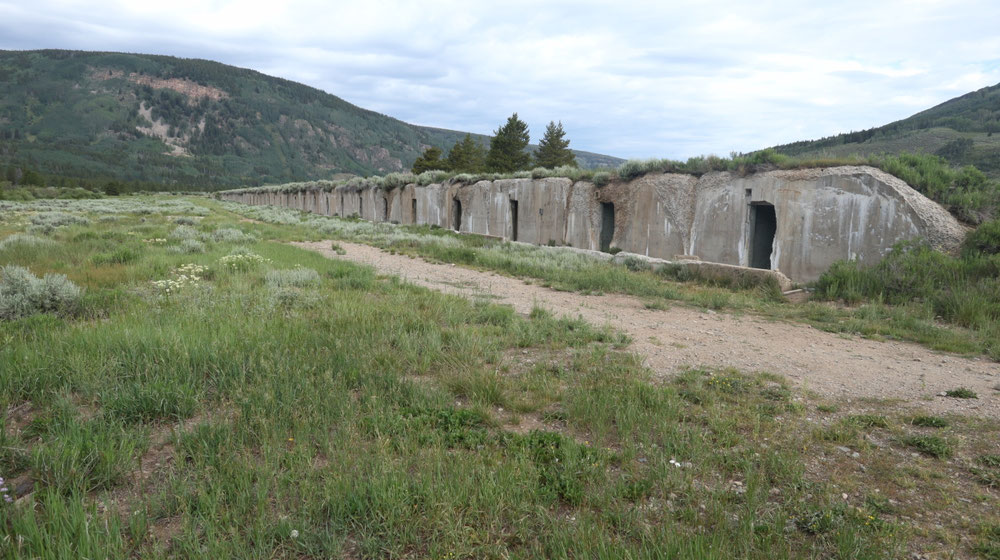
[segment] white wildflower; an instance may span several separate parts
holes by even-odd
[[[9,503],[13,502],[13,498],[10,494],[10,489],[6,486],[5,481],[1,476],[0,479],[0,496],[4,502]]]
[[[207,271],[207,267],[195,264],[187,264],[177,267],[171,274],[171,278],[151,282],[154,288],[168,294],[178,291],[184,288],[198,284],[201,280],[201,274]]]

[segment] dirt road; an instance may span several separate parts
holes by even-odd
[[[1000,382],[1000,365],[985,358],[970,359],[934,352],[916,344],[900,342],[882,342],[827,333],[802,324],[779,322],[755,316],[708,312],[676,303],[666,310],[650,310],[637,298],[614,294],[596,296],[552,290],[506,276],[392,254],[370,246],[338,242],[347,255],[338,255],[330,249],[330,241],[294,244],[323,254],[373,266],[380,274],[397,275],[409,282],[441,291],[470,297],[487,296],[498,303],[511,305],[517,312],[528,313],[535,304],[560,315],[579,316],[594,324],[607,324],[628,334],[634,339],[629,349],[644,357],[646,365],[658,375],[668,375],[686,366],[733,367],[746,371],[767,371],[783,375],[797,385],[834,399],[899,399],[902,406],[917,406],[940,413],[954,412],[1000,418],[1000,392],[994,389]],[[959,399],[937,396],[941,392],[967,386],[979,395],[979,399]]]

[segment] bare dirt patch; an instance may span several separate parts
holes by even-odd
[[[994,388],[1000,380],[1000,365],[983,358],[968,358],[936,352],[916,344],[896,341],[885,342],[827,333],[803,324],[780,322],[757,316],[709,312],[677,303],[666,309],[648,309],[641,299],[617,294],[589,295],[553,290],[494,273],[477,271],[448,264],[434,264],[404,255],[395,255],[370,246],[337,241],[347,254],[339,255],[330,248],[331,241],[292,243],[334,259],[338,258],[371,265],[382,274],[397,275],[414,284],[465,297],[490,298],[498,303],[511,305],[518,313],[528,313],[537,305],[563,316],[580,317],[596,325],[607,324],[630,335],[633,341],[629,349],[643,357],[645,364],[660,376],[668,376],[687,367],[732,367],[745,371],[767,371],[785,376],[796,385],[831,399],[898,399],[902,407],[917,407],[937,413],[955,413],[1000,418],[1000,394]],[[978,393],[979,399],[959,399],[936,396],[957,387],[967,387]]]
[[[9,436],[16,436],[37,417],[39,410],[34,407],[30,401],[8,408],[5,417],[4,428]]]
[[[152,538],[155,542],[160,544],[169,550],[172,539],[181,533],[184,527],[183,520],[179,515],[161,519],[152,524],[149,531]]]
[[[203,423],[231,422],[237,412],[231,407],[223,406],[216,410],[201,413],[177,423],[167,423],[154,426],[149,437],[149,445],[146,451],[137,461],[137,468],[130,473],[130,477],[119,486],[110,491],[100,503],[98,508],[107,511],[116,511],[123,518],[127,518],[138,505],[144,503],[146,495],[157,486],[158,482],[166,478],[166,474],[173,468],[176,452],[173,441],[177,435],[187,433]]]
[[[105,68],[92,68],[89,76],[91,80],[101,81],[115,79],[125,78],[134,83],[141,85],[147,85],[154,89],[168,89],[183,94],[189,98],[189,103],[193,105],[202,98],[217,100],[228,98],[229,94],[222,89],[202,84],[183,78],[161,78],[132,72],[127,75],[121,70]]]
[[[912,409],[889,402],[839,401],[824,404],[837,412],[824,412],[809,405],[803,421],[795,424],[796,437],[802,446],[806,479],[814,483],[831,484],[846,506],[874,509],[885,519],[900,523],[908,529],[911,550],[924,551],[913,558],[951,558],[955,551],[974,547],[976,537],[975,530],[977,523],[993,518],[996,510],[997,487],[976,474],[987,470],[980,465],[981,456],[1000,453],[996,436],[999,425],[995,420],[956,415],[946,415],[947,427],[937,428],[915,426],[912,422]],[[906,435],[939,436],[953,447],[954,455],[936,459],[903,443]],[[856,432],[838,440],[825,440],[819,434],[832,432],[838,429]],[[865,423],[867,418],[884,419],[885,424]]]
[[[186,136],[173,136],[169,135],[171,127],[161,119],[154,120],[152,114],[152,107],[147,107],[144,102],[140,104],[139,113],[151,123],[151,127],[145,127],[137,126],[136,129],[143,134],[160,139],[172,149],[168,155],[176,156],[189,155],[186,149],[182,144],[186,143],[190,139]]]

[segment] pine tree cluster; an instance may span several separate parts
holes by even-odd
[[[514,113],[504,125],[495,130],[488,150],[472,138],[471,134],[466,134],[463,140],[455,143],[446,157],[442,159],[443,150],[431,146],[415,161],[412,171],[417,174],[430,170],[444,170],[459,173],[474,173],[485,172],[507,173],[526,170],[536,167],[556,168],[562,166],[577,166],[575,154],[568,148],[570,141],[566,138],[562,123],[550,122],[539,144],[538,150],[533,156],[527,150],[530,139],[528,125]]]

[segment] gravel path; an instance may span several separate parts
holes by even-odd
[[[668,375],[686,366],[732,367],[746,371],[767,371],[783,375],[801,387],[833,399],[898,399],[901,406],[917,406],[939,413],[953,412],[1000,418],[1000,392],[994,389],[1000,382],[1000,365],[985,358],[965,358],[933,351],[912,343],[876,341],[828,333],[800,324],[775,321],[757,316],[710,312],[675,303],[667,310],[648,310],[638,298],[614,294],[596,296],[552,290],[506,276],[444,264],[432,264],[416,258],[392,254],[370,246],[338,242],[347,252],[342,257],[330,249],[331,241],[298,243],[293,244],[332,257],[371,265],[382,275],[397,275],[410,282],[443,292],[472,297],[487,296],[498,303],[511,305],[518,313],[528,313],[535,304],[560,315],[579,316],[594,324],[607,324],[628,334],[634,339],[629,349],[644,357],[646,365],[659,375]],[[940,392],[964,386],[978,393],[979,399],[959,399],[937,396]]]

